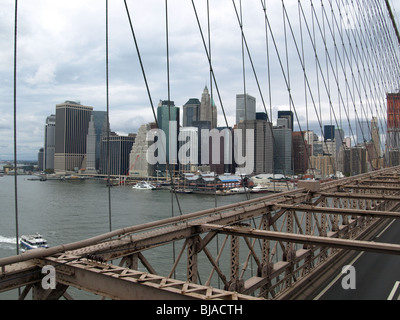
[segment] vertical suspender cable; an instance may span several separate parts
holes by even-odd
[[[167,93],[168,100],[167,104],[169,121],[171,121],[170,90],[170,72],[169,51],[169,31],[168,10],[168,0],[165,0],[165,7],[166,29],[166,39],[167,71],[167,87],[168,95]],[[173,218],[174,214],[174,204],[173,206],[174,198],[174,192],[171,192],[171,215]],[[175,263],[176,256],[175,249],[175,242],[172,243],[173,257],[173,262]],[[172,176],[170,171],[170,175],[172,183],[174,178],[173,173]],[[174,278],[176,278],[176,273],[174,269]],[[168,138],[169,140],[169,135]]]
[[[111,194],[110,171],[110,131],[109,110],[109,66],[108,59],[109,61],[108,50],[109,52],[108,44],[109,40],[108,39],[109,34],[108,29],[108,0],[106,0],[106,96],[107,118],[107,176],[108,198],[109,220],[109,230],[112,231],[111,207]]]
[[[17,124],[16,117],[17,113],[16,111],[17,107],[16,98],[17,89],[16,91],[17,83],[17,26],[17,20],[18,2],[19,1],[15,0],[15,18],[14,41],[14,97],[13,95],[14,103],[14,182],[15,188],[14,186],[15,198],[15,212],[16,234],[16,248],[17,256],[19,253],[19,239],[18,206],[18,194],[17,171]]]

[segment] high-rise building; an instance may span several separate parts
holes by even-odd
[[[309,159],[312,154],[312,145],[308,144],[306,140],[304,139],[305,133],[300,131],[295,131],[297,132],[292,132],[293,154],[293,166],[294,174],[302,174],[306,173],[309,166]]]
[[[113,132],[110,132],[109,139],[105,135],[102,139],[101,149],[100,168],[101,174],[120,175],[127,175],[129,171],[129,157],[133,143],[134,145],[136,135],[120,136]],[[110,150],[109,155],[109,167],[108,164],[108,159],[107,152],[108,148]]]
[[[185,141],[179,141],[179,149],[178,153],[179,165],[179,169],[185,171],[196,171],[199,164],[199,145],[198,141],[199,137],[199,128],[191,126],[192,127],[180,127],[180,136],[185,137]],[[183,154],[179,154],[180,151]]]
[[[166,140],[165,151],[166,156],[166,160],[169,166],[169,170],[174,170],[175,166],[178,162],[178,141],[179,127],[180,121],[179,108],[175,106],[174,101],[160,100],[157,110],[158,127],[165,133]],[[163,171],[167,170],[166,164],[160,164],[157,168]]]
[[[146,177],[153,176],[155,172],[155,166],[149,163],[147,159],[147,153],[149,146],[154,143],[147,140],[147,133],[152,129],[156,128],[156,123],[149,123],[141,125],[136,136],[135,141],[131,149],[129,159],[129,175],[135,177]]]
[[[366,147],[356,146],[351,148],[350,149],[350,172],[352,176],[361,174],[367,172],[367,156]]]
[[[284,118],[277,118],[277,126],[273,127],[274,147],[273,155],[274,157],[274,173],[288,175],[292,174],[292,131],[288,124],[288,120]]]
[[[43,169],[54,169],[54,165],[55,145],[55,133],[56,119],[56,115],[51,115],[46,118],[45,133],[44,149],[43,162]]]
[[[210,141],[208,140],[204,140],[202,134],[202,130],[206,130],[208,131],[212,129],[211,126],[211,122],[209,121],[196,121],[192,123],[193,127],[197,128],[198,136],[198,165],[208,165],[211,163],[210,158],[209,149],[209,145]],[[203,154],[203,151],[207,153]]]
[[[216,107],[209,93],[209,91],[207,87],[205,87],[202,94],[200,107],[199,112],[199,120],[202,121],[209,121],[211,124],[211,129],[216,128],[217,124],[217,114]]]
[[[55,142],[54,168],[56,172],[61,172],[76,171],[84,167],[84,163],[86,152],[87,136],[90,118],[93,108],[93,107],[81,105],[80,103],[72,101],[65,101],[64,103],[56,105],[56,119]]]
[[[288,128],[290,128],[293,132],[294,128],[294,119],[293,112],[291,111],[278,111],[278,119],[280,118],[284,118],[288,120]]]
[[[388,93],[387,96],[387,145],[388,151],[395,149],[400,149],[400,92],[398,93]]]
[[[335,138],[335,126],[333,125],[325,125],[324,128],[324,139],[325,141],[330,140],[332,140],[332,142]]]
[[[38,169],[39,171],[43,171],[44,169],[44,148],[40,148],[39,152],[38,153]]]
[[[377,159],[380,158],[381,154],[380,140],[379,131],[378,121],[376,117],[373,117],[371,121],[371,135],[372,141],[374,148],[373,148],[375,153],[373,159]]]
[[[200,108],[201,102],[196,98],[192,98],[187,101],[185,105],[183,105],[183,127],[191,127],[194,120],[195,121],[199,121],[200,119]]]
[[[273,173],[273,145],[272,128],[271,123],[264,120],[260,114],[258,117],[262,119],[254,120],[246,120],[239,122],[237,126],[239,130],[242,130],[242,154],[245,154],[247,148],[248,150],[246,135],[246,130],[253,130],[254,134],[254,139],[253,143],[250,147],[253,152],[253,173],[256,174],[269,173]]]
[[[248,94],[237,94],[236,97],[236,124],[240,124],[240,121],[249,120],[255,120],[256,118],[256,99]]]
[[[107,112],[103,111],[93,111],[91,117],[89,124],[87,139],[86,167],[86,173],[94,173],[99,171],[100,167],[100,159],[101,145],[102,137],[107,135]]]

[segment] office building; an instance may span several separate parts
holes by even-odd
[[[44,148],[40,148],[39,152],[38,153],[38,169],[39,171],[43,171],[44,169]]]
[[[359,146],[354,147],[350,148],[350,172],[352,176],[361,174],[367,172],[367,152],[365,147]]]
[[[166,160],[166,164],[159,164],[158,169],[163,171],[167,171],[167,163],[170,170],[175,170],[175,166],[178,162],[177,153],[178,155],[178,139],[180,120],[179,108],[175,106],[174,101],[160,100],[157,110],[158,127],[164,132],[166,140],[165,147]]]
[[[86,173],[95,173],[99,171],[100,167],[100,157],[101,145],[102,137],[106,136],[108,127],[107,124],[107,112],[103,111],[93,111],[91,117],[89,124],[87,139],[86,167]]]
[[[180,127],[180,136],[185,137],[185,141],[179,141],[179,149],[178,153],[179,165],[179,170],[183,170],[184,172],[193,171],[197,171],[199,163],[199,145],[198,141],[199,135],[199,127]]]
[[[156,128],[156,123],[152,122],[153,123],[149,123],[141,125],[139,129],[134,142],[131,149],[129,157],[129,176],[138,177],[147,177],[155,175],[155,165],[150,164],[147,158],[147,153],[149,146],[155,143],[151,141],[147,141],[147,133],[151,130]]]
[[[273,155],[274,157],[274,173],[288,175],[292,174],[292,131],[289,127],[288,123],[288,119],[284,118],[277,118],[277,126],[273,127],[274,147]]]
[[[55,145],[54,166],[55,172],[61,173],[65,173],[69,171],[77,171],[85,167],[84,160],[85,160],[87,140],[88,129],[93,107],[81,105],[79,102],[69,101],[65,101],[64,103],[56,105],[56,118],[55,141]]]
[[[193,122],[195,121],[199,121],[200,119],[200,107],[201,103],[199,99],[195,98],[190,98],[183,106],[183,127],[191,127]]]
[[[211,125],[211,129],[216,128],[217,124],[217,112],[216,107],[209,93],[209,91],[207,87],[205,87],[202,94],[199,112],[199,121],[209,121]]]
[[[129,165],[130,153],[135,140],[136,135],[121,136],[113,132],[110,132],[109,139],[105,135],[102,139],[101,144],[100,171],[102,174],[119,175],[127,175],[129,172]],[[107,150],[109,150],[109,158],[108,155]]]
[[[51,115],[46,118],[44,146],[43,162],[42,166],[43,170],[50,169],[54,169],[54,165],[55,145],[55,135],[56,119],[56,115]]]
[[[256,99],[248,94],[237,94],[236,97],[236,124],[240,124],[240,121],[249,120],[255,120],[256,118]]]
[[[387,143],[387,152],[394,149],[400,149],[400,92],[398,93],[388,93],[387,96]],[[389,156],[392,153],[388,153]]]
[[[288,129],[289,127],[292,132],[294,129],[294,116],[292,111],[278,111],[278,119],[281,118],[287,119],[288,123]]]
[[[295,131],[297,132],[292,132],[293,154],[293,166],[294,174],[302,174],[306,173],[309,166],[309,159],[312,154],[312,145],[308,144],[308,142],[304,139],[305,133],[300,131]]]
[[[262,116],[259,115],[260,120],[245,120],[240,122],[237,126],[239,130],[242,130],[242,155],[245,156],[246,151],[247,147],[246,130],[253,130],[254,134],[254,140],[251,145],[249,150],[252,150],[253,154],[253,173],[256,174],[269,173],[273,173],[273,169],[274,159],[273,155],[274,151],[273,149],[274,143],[273,141],[271,123],[264,120]]]
[[[333,141],[335,138],[335,126],[333,125],[325,125],[324,128],[324,141],[331,140]]]

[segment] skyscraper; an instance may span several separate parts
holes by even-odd
[[[247,120],[255,120],[256,118],[256,99],[248,94],[244,95],[245,94],[237,94],[236,97],[236,124],[240,124],[240,121]]]
[[[110,160],[109,173],[112,175],[127,175],[129,171],[129,156],[133,145],[135,140],[136,135],[120,136],[115,133],[111,132],[108,141],[107,136],[102,138],[101,154],[100,165],[100,171],[104,174],[108,174],[108,162],[107,151],[108,147],[107,142],[109,142],[109,149],[110,151],[109,156]]]
[[[88,128],[91,114],[93,110],[93,107],[81,105],[80,103],[72,101],[65,101],[64,103],[56,105],[56,119],[55,142],[54,168],[56,172],[62,172],[75,171],[81,169],[85,158]]]
[[[253,166],[254,174],[273,173],[273,143],[272,128],[271,123],[267,122],[261,114],[257,115],[259,119],[253,120],[244,120],[238,123],[238,130],[242,130],[242,148],[243,150],[242,155],[245,151],[247,146],[246,145],[247,141],[246,136],[246,130],[253,130],[254,134],[254,140],[250,150],[252,149],[254,153],[254,162]]]
[[[56,119],[56,115],[51,115],[46,118],[45,133],[44,149],[43,162],[43,169],[54,169],[54,165],[55,145],[55,133]]]
[[[155,166],[149,163],[146,158],[148,149],[153,142],[147,141],[146,137],[149,130],[157,128],[155,123],[149,123],[141,125],[136,136],[135,141],[131,148],[129,162],[129,176],[145,177],[154,176]]]
[[[201,102],[196,98],[192,98],[188,100],[188,102],[184,105],[183,106],[183,127],[191,127],[193,122],[195,121],[199,121],[200,119],[200,108]]]
[[[174,101],[160,100],[157,110],[158,128],[165,132],[166,142],[166,151],[165,149],[167,163],[170,165],[170,170],[174,170],[174,165],[178,163],[177,159],[178,149],[178,138],[180,117],[179,114],[179,108],[175,106]],[[167,169],[165,164],[161,164],[157,169],[163,170]],[[175,132],[171,132],[172,129]]]
[[[400,93],[388,93],[387,96],[387,145],[388,151],[395,149],[400,149]]]
[[[99,169],[100,160],[101,142],[102,138],[107,134],[107,113],[104,111],[92,111],[91,119],[89,123],[87,139],[86,167],[86,172],[91,172],[96,173]]]
[[[274,157],[274,172],[278,174],[283,174],[287,175],[292,174],[292,131],[289,127],[287,119],[283,118],[277,118],[277,126],[273,128],[273,135],[275,140],[273,153]]]
[[[293,132],[294,128],[294,119],[293,112],[289,110],[290,111],[278,111],[278,119],[280,118],[284,118],[288,120],[288,128],[292,130]]]
[[[202,94],[200,107],[199,116],[199,120],[202,121],[209,121],[211,124],[211,129],[216,128],[217,124],[217,114],[216,107],[209,93],[209,91],[207,87],[205,87]]]

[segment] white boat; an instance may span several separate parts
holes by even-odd
[[[251,190],[252,193],[266,193],[271,192],[270,187],[262,185],[258,185],[254,187]]]
[[[20,241],[20,246],[24,251],[27,250],[35,249],[40,248],[48,248],[47,240],[42,237],[43,236],[38,233],[31,235],[25,235],[21,236]]]
[[[139,182],[132,187],[133,189],[144,190],[153,190],[157,188],[153,185],[145,181],[140,181],[142,182]]]

